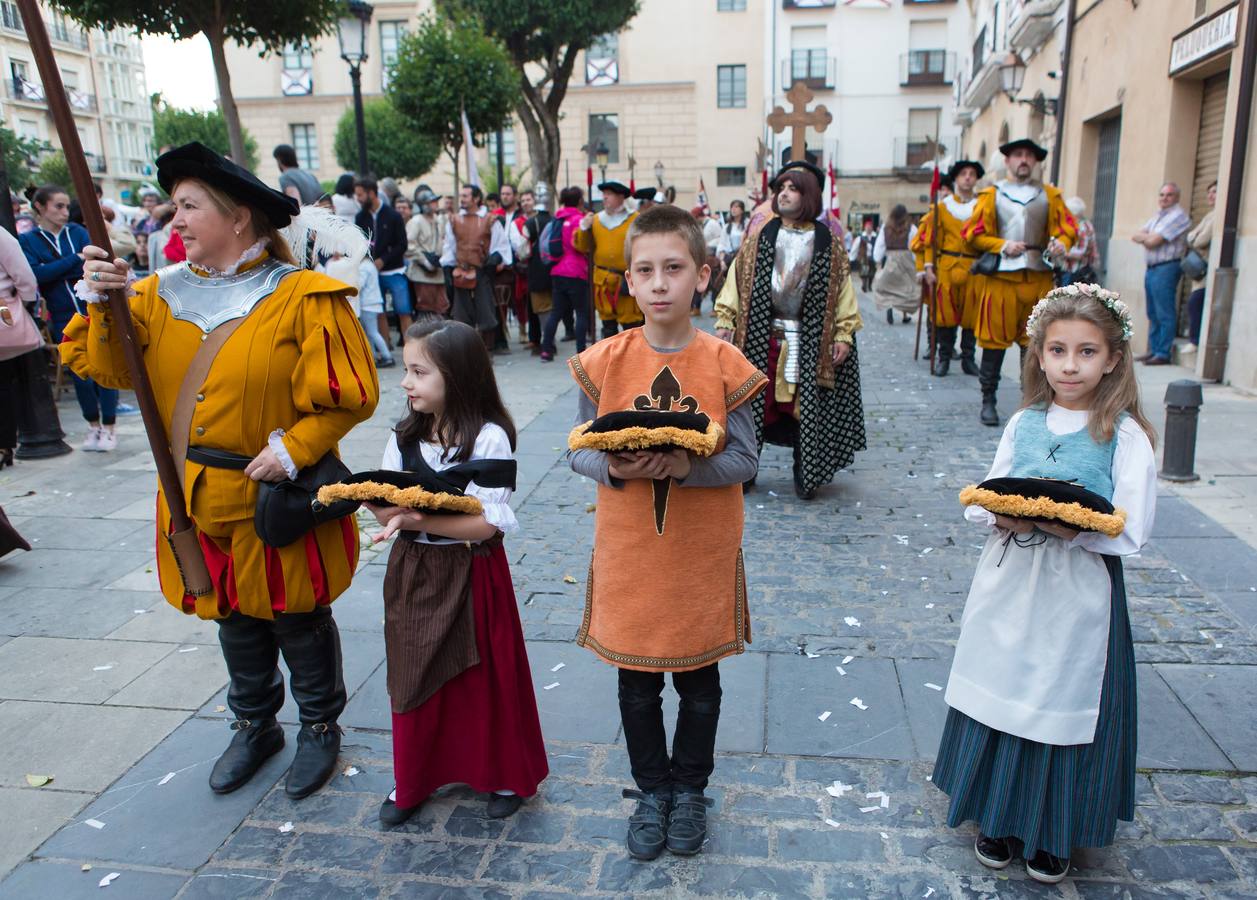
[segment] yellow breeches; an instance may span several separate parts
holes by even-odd
[[[972,276],[969,271],[972,259],[944,255],[939,257],[938,270],[938,285],[932,305],[932,320],[936,327],[948,328],[962,325],[971,329],[975,305],[974,286],[979,276]]]
[[[1004,349],[1015,343],[1025,346],[1028,342],[1025,330],[1025,324],[1035,304],[1054,287],[1052,272],[1022,271],[999,274],[982,278],[977,291],[976,316],[974,327],[978,345],[984,349]]]
[[[605,321],[614,319],[621,324],[633,324],[643,321],[643,316],[634,298],[626,293],[620,293],[624,277],[614,272],[596,266],[592,276],[594,306],[599,318]]]

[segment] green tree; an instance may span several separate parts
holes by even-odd
[[[490,162],[485,165],[478,165],[478,169],[482,189],[486,194],[499,192],[501,187],[498,183],[496,161],[493,136],[487,138],[490,151]],[[531,167],[526,165],[518,169],[509,165],[503,165],[503,183],[513,184],[520,190],[526,189],[526,181]]]
[[[43,184],[51,184],[63,187],[72,199],[76,197],[76,193],[70,171],[70,167],[62,150],[56,150],[55,152],[49,153],[40,160],[39,166],[38,183]]]
[[[441,151],[441,144],[437,139],[417,131],[416,127],[401,114],[386,96],[369,100],[364,103],[364,120],[366,135],[368,171],[379,177],[391,176],[396,179],[416,178],[430,171]],[[357,142],[354,110],[350,106],[341,116],[335,133],[334,150],[338,163],[351,172],[357,167]]]
[[[0,125],[0,144],[3,150],[3,163],[10,186],[19,191],[31,182],[31,166],[35,164],[39,155],[47,146],[44,142],[20,136],[5,126]]]
[[[516,109],[528,137],[531,165],[538,179],[553,185],[557,184],[561,149],[559,126],[561,108],[580,52],[602,35],[618,32],[637,14],[641,0],[548,0],[542,4],[533,0],[438,0],[438,8],[450,15],[474,15],[481,23],[482,32],[500,40],[510,55],[519,87]]]
[[[203,34],[209,42],[218,88],[220,105],[226,122],[232,158],[238,161],[248,158],[226,59],[225,46],[228,40],[244,46],[259,45],[263,54],[280,51],[286,44],[307,42],[331,31],[344,8],[343,0],[186,0],[52,0],[52,5],[86,27],[112,28],[123,27],[143,34],[166,35],[180,40]]]
[[[220,110],[203,111],[174,107],[163,100],[160,94],[155,94],[152,99],[154,148],[165,146],[180,146],[192,141],[198,141],[218,153],[231,156],[238,162],[251,170],[256,168],[259,162],[257,141],[246,131],[242,131],[244,150],[243,161],[232,155],[227,123]]]
[[[450,19],[440,16],[428,16],[420,22],[419,27],[400,41],[397,58],[390,72],[388,95],[394,106],[420,133],[432,136],[448,154],[454,165],[456,186],[459,178],[459,155],[464,142],[460,111],[465,110],[473,134],[484,134],[505,126],[518,96],[510,58],[499,42],[486,36],[480,23],[470,18]]]

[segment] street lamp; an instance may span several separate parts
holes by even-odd
[[[1017,98],[1023,86],[1026,69],[1025,65],[1017,54],[1010,52],[999,66],[999,73],[1001,88],[1011,103],[1031,106],[1040,115],[1056,115],[1058,102],[1057,98],[1044,98],[1041,93],[1031,100]]]
[[[662,161],[657,161],[653,168],[655,176],[657,180],[659,188],[662,189],[664,185],[664,178],[665,168]]]
[[[606,182],[606,171],[609,161],[609,150],[604,141],[600,140],[594,151],[595,155],[595,163],[600,170],[601,176],[601,181]]]
[[[344,13],[336,23],[341,57],[349,66],[353,91],[357,144],[358,174],[367,174],[366,136],[361,85],[361,65],[368,59],[367,46],[368,30],[374,7],[362,0],[348,0]]]

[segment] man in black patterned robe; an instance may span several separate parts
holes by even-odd
[[[793,480],[797,496],[808,501],[866,446],[855,332],[862,327],[844,246],[818,218],[821,214],[823,174],[817,166],[801,161],[787,163],[773,181],[772,217],[752,222],[716,306],[717,335],[734,343],[769,379],[771,387],[754,401],[757,441],[793,447]]]

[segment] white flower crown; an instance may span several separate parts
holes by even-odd
[[[1133,335],[1132,317],[1129,308],[1120,298],[1118,293],[1104,289],[1095,284],[1086,283],[1070,285],[1053,289],[1036,304],[1027,321],[1026,328],[1027,334],[1037,338],[1041,314],[1052,300],[1063,299],[1091,298],[1099,302],[1113,314],[1122,327],[1122,341],[1129,341]]]

